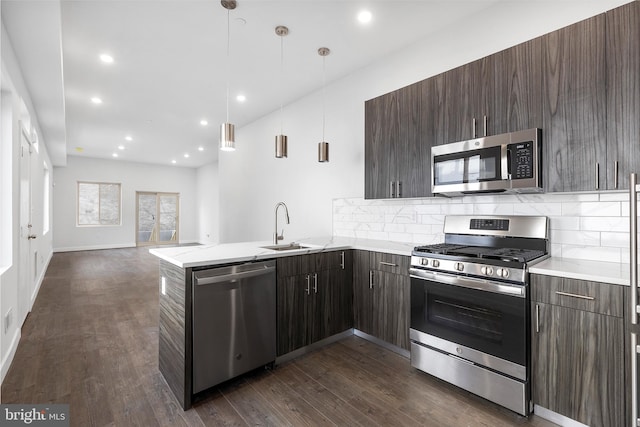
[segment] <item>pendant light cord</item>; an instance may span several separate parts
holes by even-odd
[[[284,36],[282,35],[280,36],[281,42],[281,49],[280,62],[281,68],[280,73],[281,71],[280,82],[280,134],[283,135],[283,99],[284,83],[283,70],[284,68],[283,63],[284,59],[283,48],[283,42]]]
[[[324,55],[323,58],[323,72],[322,87],[323,109],[322,133],[322,142],[325,142],[325,119],[326,107],[325,86],[326,70],[325,65],[325,61],[326,57]]]
[[[229,89],[230,83],[229,85],[230,77],[230,11],[231,10],[227,9],[228,14],[227,19],[227,49],[226,53],[227,57],[226,64],[226,74],[227,79],[226,90],[226,123],[229,123]]]

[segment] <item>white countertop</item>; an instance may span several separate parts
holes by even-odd
[[[529,268],[529,272],[535,274],[554,276],[622,285],[629,285],[630,276],[629,269],[629,264],[562,258],[549,258]]]
[[[321,237],[298,239],[294,242],[308,247],[302,249],[279,251],[262,248],[262,246],[270,246],[273,242],[263,241],[172,247],[149,249],[150,253],[181,268],[186,268],[270,259],[286,256],[291,256],[328,251],[356,249],[410,256],[414,245],[409,243],[338,237]],[[285,247],[291,242],[278,244]]]
[[[279,257],[299,255],[329,251],[354,249],[388,253],[410,256],[414,244],[377,240],[337,237],[303,238],[294,242],[308,247],[295,250],[279,251],[262,248],[262,246],[271,246],[272,242],[262,241],[156,248],[150,249],[150,253],[181,268],[186,268],[271,259]],[[562,258],[550,258],[529,268],[530,273],[629,286],[629,264]],[[286,247],[291,242],[278,244]]]

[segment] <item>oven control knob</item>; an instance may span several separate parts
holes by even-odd
[[[424,258],[422,259],[421,260],[421,265],[428,265],[429,261],[428,259]]]
[[[440,264],[439,260],[434,260],[436,259],[432,260],[432,267],[436,268],[440,266]]]
[[[480,269],[481,273],[485,275],[489,275],[489,276],[493,274],[493,270],[492,267],[484,266],[483,265]]]
[[[463,271],[464,269],[464,264],[459,262],[457,262],[456,264],[455,262],[454,268],[458,271]]]
[[[507,269],[499,268],[498,270],[497,268],[496,274],[500,277],[507,278],[509,275],[509,270]]]

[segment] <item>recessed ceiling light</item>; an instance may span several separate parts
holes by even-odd
[[[119,145],[118,148],[120,150],[124,150],[125,149],[124,145]]]
[[[184,156],[184,158],[189,158],[190,157],[188,153],[185,153]]]
[[[113,153],[112,155],[115,159],[116,157],[117,159],[118,155],[117,153]]]
[[[198,146],[198,151],[204,151],[204,147],[200,146],[199,148]]]
[[[367,10],[362,10],[364,11],[360,11],[357,16],[358,21],[362,23],[369,23],[372,19],[372,14],[371,12]]]
[[[114,58],[111,55],[107,54],[101,54],[100,56],[100,60],[105,63],[112,63],[114,62]]]
[[[91,100],[92,103],[97,104],[102,104],[102,102],[103,102],[101,98],[97,97],[92,97]]]
[[[172,164],[176,164],[177,162],[175,159],[171,161]]]
[[[125,135],[125,140],[130,141],[132,141],[132,137],[128,135],[126,137]]]
[[[200,123],[202,126],[206,126],[208,125],[208,121],[203,119],[203,120],[200,121]]]
[[[246,100],[246,96],[242,94],[238,94],[236,98],[238,102],[245,102]]]

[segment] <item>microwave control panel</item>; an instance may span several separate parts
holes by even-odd
[[[511,154],[511,166],[510,164],[511,179],[526,179],[533,178],[534,174],[534,145],[532,141],[508,144],[508,150]]]

